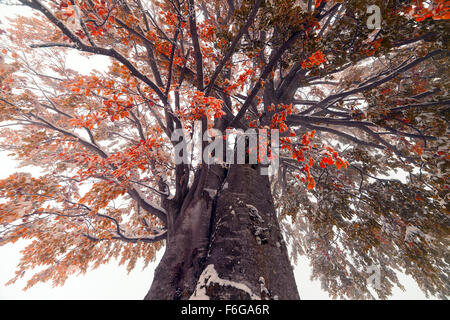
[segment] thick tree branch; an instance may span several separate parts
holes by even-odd
[[[199,42],[199,38],[197,30],[196,19],[195,7],[194,0],[188,0],[189,16],[189,25],[192,42],[194,50],[194,56],[196,68],[197,87],[199,90],[203,90],[204,83],[203,66],[203,59]]]

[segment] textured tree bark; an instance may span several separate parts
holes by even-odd
[[[243,165],[232,165],[228,170],[218,166],[205,167],[196,178],[190,190],[184,198],[179,213],[175,215],[166,245],[166,251],[155,272],[153,283],[145,299],[299,299],[292,267],[289,260],[285,243],[281,234],[272,199],[268,177],[261,175],[259,166]]]

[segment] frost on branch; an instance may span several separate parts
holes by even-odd
[[[218,297],[222,297],[232,293],[232,297],[236,299],[237,296],[244,294],[246,299],[257,300],[261,300],[261,297],[253,293],[249,287],[243,283],[236,282],[220,278],[212,263],[205,268],[200,277],[198,281],[194,292],[190,298],[190,300],[210,300],[210,294]],[[219,293],[223,290],[227,290],[224,293]]]

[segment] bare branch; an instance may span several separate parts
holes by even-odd
[[[217,78],[228,60],[230,59],[243,35],[245,34],[252,23],[259,9],[262,0],[256,0],[256,1],[252,9],[246,22],[242,27],[234,38],[232,42],[228,51],[222,59],[219,64],[216,68],[212,77],[204,93],[208,96]]]

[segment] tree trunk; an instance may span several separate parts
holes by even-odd
[[[173,221],[169,222],[169,234],[166,244],[166,251],[155,272],[153,283],[145,299],[299,299],[292,267],[289,260],[285,243],[281,234],[272,199],[268,177],[260,174],[259,166],[243,165],[232,165],[228,170],[216,165],[202,168],[189,191],[184,198],[180,208],[173,208]]]

